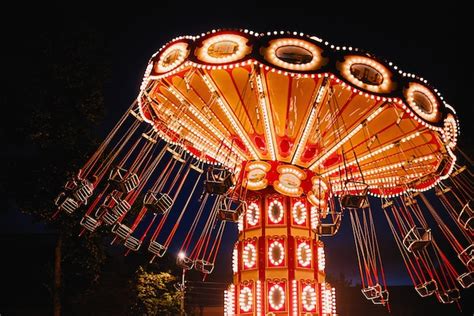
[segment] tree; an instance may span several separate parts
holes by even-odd
[[[136,273],[136,276],[132,286],[134,295],[133,300],[133,304],[131,308],[131,313],[134,315],[176,315],[180,313],[180,309],[181,293],[174,287],[177,278],[168,272],[158,272],[146,271],[141,265]]]
[[[9,105],[8,119],[4,124],[5,132],[0,136],[5,137],[6,150],[2,157],[8,172],[3,174],[5,187],[0,189],[16,208],[48,223],[49,228],[57,233],[52,287],[55,316],[61,313],[61,296],[71,302],[77,301],[88,288],[98,279],[105,257],[100,234],[87,238],[77,238],[79,215],[62,216],[55,222],[50,221],[54,209],[53,200],[68,177],[78,170],[97,145],[97,127],[102,118],[104,106],[104,87],[109,71],[109,64],[105,62],[107,54],[103,36],[89,21],[72,20],[65,24],[55,19],[38,21],[33,18],[24,30],[18,29],[10,43],[16,49],[8,58],[12,73],[5,85],[9,93],[5,103]]]

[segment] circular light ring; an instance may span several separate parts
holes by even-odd
[[[424,120],[431,123],[437,123],[441,118],[441,107],[439,102],[436,96],[431,90],[424,86],[418,83],[409,83],[408,88],[404,90],[404,94],[408,104],[413,111]]]
[[[189,54],[189,45],[184,42],[179,42],[174,44],[173,44],[166,49],[161,53],[158,61],[155,67],[156,72],[160,74],[167,72],[172,70],[181,64],[182,64]]]
[[[248,39],[245,37],[235,34],[219,34],[206,39],[202,43],[202,47],[198,48],[195,53],[198,59],[207,63],[214,64],[223,64],[233,62],[240,60],[250,53],[253,47],[247,45]]]
[[[307,209],[304,203],[300,201],[298,201],[293,205],[292,209],[292,213],[293,217],[295,223],[299,225],[303,225],[306,221],[307,215]]]
[[[251,202],[247,208],[246,215],[247,224],[250,226],[255,226],[258,224],[260,217],[260,208],[257,203],[253,202]]]
[[[244,247],[242,256],[244,265],[247,269],[251,269],[251,268],[255,267],[257,258],[257,253],[255,245],[251,243],[247,243]]]
[[[285,256],[285,250],[283,244],[279,241],[273,241],[270,245],[268,249],[268,258],[272,265],[276,266],[280,266],[284,262]],[[274,258],[274,252],[278,252],[277,251],[279,252],[279,256],[278,258]]]
[[[377,93],[389,93],[393,91],[395,87],[395,85],[391,79],[392,73],[385,65],[371,58],[363,56],[353,55],[344,56],[344,62],[338,64],[337,66],[342,76],[351,83],[356,86],[370,92]]]
[[[268,295],[268,299],[270,307],[274,310],[280,310],[283,308],[286,299],[285,292],[282,286],[278,284],[274,284],[270,289]]]
[[[295,166],[291,165],[282,165],[277,167],[277,171],[280,175],[278,180],[273,183],[274,189],[278,192],[284,195],[295,197],[300,196],[303,192],[301,185],[302,180],[306,179],[306,173],[301,169]]]
[[[306,285],[303,289],[301,295],[301,299],[303,307],[306,311],[314,311],[316,307],[316,292],[313,286],[309,285]]]
[[[306,267],[310,266],[311,262],[312,255],[310,246],[307,242],[303,241],[298,245],[297,250],[297,256],[298,262],[302,267]]]
[[[268,206],[268,217],[272,223],[277,224],[281,222],[283,220],[284,212],[283,204],[278,200],[274,199]],[[277,208],[278,212],[278,214],[277,215],[273,214],[274,212],[273,213],[274,208]]]
[[[322,49],[310,42],[301,39],[293,38],[281,38],[277,39],[271,40],[268,47],[263,50],[264,59],[276,66],[294,71],[309,71],[319,69],[323,60],[321,55]]]
[[[446,146],[447,146],[452,149],[454,149],[457,143],[458,129],[457,123],[455,117],[451,114],[449,113],[444,121],[443,134],[443,140]]]
[[[266,179],[267,173],[271,168],[271,165],[265,162],[261,161],[254,161],[249,163],[248,163],[245,169],[247,171],[246,178],[246,187],[251,190],[260,190],[266,188],[268,184],[268,180]]]
[[[245,286],[241,288],[239,296],[240,309],[244,312],[249,312],[252,308],[253,297],[252,290],[248,287]]]

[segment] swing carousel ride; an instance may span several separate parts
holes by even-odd
[[[336,235],[344,215],[351,222],[363,296],[373,303],[389,307],[389,298],[373,214],[380,211],[384,214],[417,293],[423,297],[433,296],[441,303],[458,303],[461,289],[473,285],[474,247],[472,240],[474,225],[472,206],[473,178],[468,166],[459,165],[454,151],[461,153],[456,145],[459,129],[455,111],[425,79],[400,70],[393,64],[354,47],[333,45],[316,37],[294,32],[257,33],[247,30],[215,30],[198,36],[179,37],[164,45],[149,61],[138,97],[82,169],[69,181],[55,201],[58,214],[84,211],[80,224],[83,232],[92,233],[101,226],[110,228],[115,240],[132,252],[145,248],[152,258],[163,256],[174,241],[178,246],[177,264],[184,269],[194,269],[209,275],[213,270],[226,225],[238,225],[238,238],[233,249],[233,282],[224,293],[225,315],[336,315],[335,289],[325,281],[325,249],[320,237]],[[185,234],[175,234],[184,225]]]

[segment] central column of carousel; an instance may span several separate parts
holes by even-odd
[[[246,192],[247,209],[239,221],[239,237],[233,252],[233,283],[225,293],[225,315],[335,315],[335,290],[325,280],[325,264],[324,245],[316,233],[321,213],[319,209],[310,204],[306,196],[293,197],[284,195],[269,186],[264,189]]]

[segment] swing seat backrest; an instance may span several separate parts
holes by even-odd
[[[128,238],[132,232],[131,228],[125,225],[126,224],[116,223],[112,229],[112,232],[116,234],[119,237],[124,240]]]
[[[82,226],[87,230],[91,232],[95,231],[99,225],[99,221],[98,221],[90,216],[88,215],[83,215],[85,216],[81,219],[80,224]]]
[[[472,272],[466,272],[458,277],[457,279],[463,288],[467,288],[471,287],[474,282],[474,271],[470,271]]]
[[[140,249],[142,242],[138,239],[132,236],[128,236],[125,241],[124,244],[124,246],[133,251],[137,251]]]
[[[63,200],[63,202],[59,205],[59,209],[64,211],[69,214],[71,214],[79,208],[79,204],[77,201],[70,197],[68,197]]]
[[[155,255],[159,257],[163,257],[167,250],[167,247],[166,247],[154,240],[152,240],[149,245],[148,250]]]
[[[94,187],[92,183],[87,180],[82,180],[81,182],[74,191],[73,194],[74,198],[79,202],[85,204],[90,196],[92,196]]]

